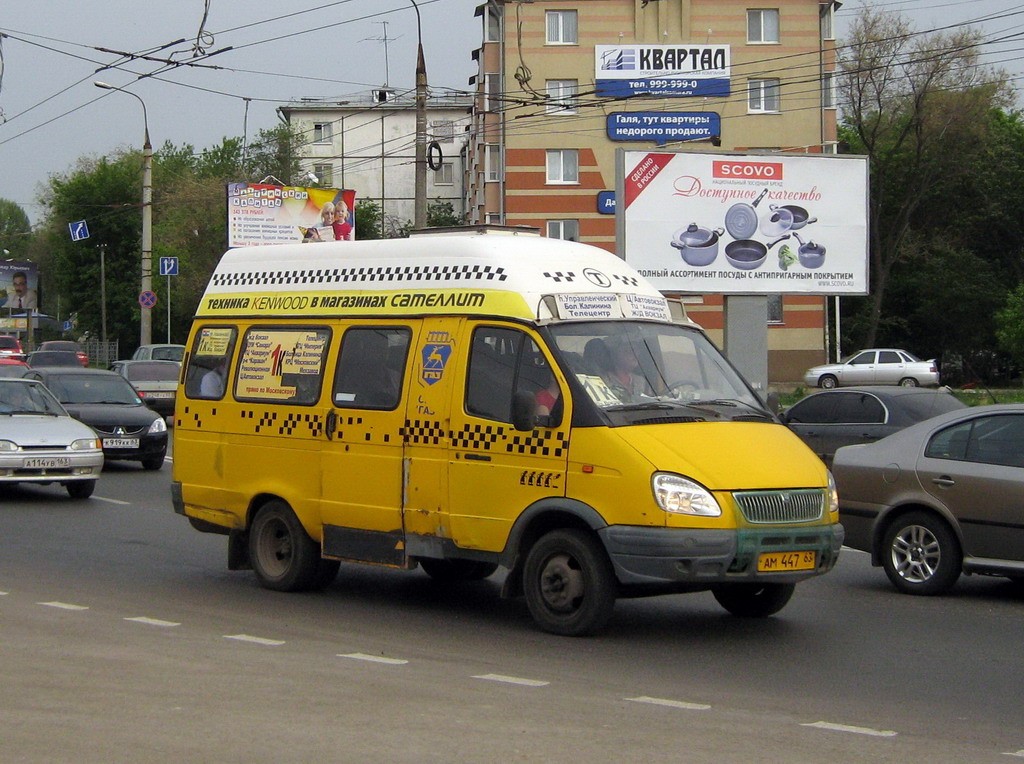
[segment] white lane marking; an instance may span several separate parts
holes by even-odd
[[[891,730],[881,730],[877,729],[819,721],[814,723],[805,723],[800,726],[804,726],[836,731],[880,737],[895,737],[898,733]]]
[[[625,698],[625,700],[634,702],[650,704],[675,708],[691,710],[708,710],[712,707],[707,704],[696,703],[667,699],[665,699],[643,696],[631,698]]]
[[[99,501],[115,504],[117,505],[130,506],[131,502],[104,497],[98,496],[93,496],[92,499]]]
[[[164,627],[172,627],[179,626],[181,623],[146,617],[126,617],[124,620],[150,625]]]
[[[8,595],[8,592],[4,591],[0,591],[0,596],[4,596]]]
[[[45,606],[74,611],[81,611],[90,609],[86,606],[82,606],[56,601],[52,601],[50,602],[40,602],[36,604]]]
[[[243,634],[238,634],[236,635],[224,635],[224,639],[229,639],[257,644],[271,646],[277,646],[285,644],[285,641],[281,640],[276,640],[264,638]]]
[[[391,665],[403,665],[408,663],[408,660],[378,656],[360,653],[352,653],[348,654],[337,654],[337,657],[373,662]]]
[[[545,686],[551,683],[546,681],[534,680],[523,678],[494,674],[475,675],[472,678],[518,685],[536,687]]]
[[[1024,758],[1024,749],[1013,752],[1004,752],[1003,755],[1011,756],[1015,757]]]

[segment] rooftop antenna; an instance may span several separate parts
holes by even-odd
[[[385,60],[385,75],[384,86],[387,87],[389,82],[389,67],[388,42],[399,39],[402,35],[395,38],[389,38],[387,35],[387,26],[389,22],[385,21],[375,22],[380,23],[383,28],[381,37],[374,37],[364,38],[362,41],[368,40],[382,42],[384,46]]]

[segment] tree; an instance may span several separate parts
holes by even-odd
[[[28,248],[31,231],[31,226],[27,215],[19,205],[12,201],[5,199],[0,199],[0,248],[8,250],[14,259],[21,259],[23,253]]]
[[[1024,282],[1009,294],[1005,305],[996,315],[996,332],[1000,347],[1011,356],[1019,368],[1024,367]]]
[[[869,155],[871,194],[869,208],[871,296],[864,306],[860,322],[864,332],[863,345],[874,345],[883,321],[883,307],[893,268],[901,261],[921,254],[922,222],[936,213],[926,205],[929,199],[950,198],[951,192],[959,192],[971,174],[973,163],[965,156],[984,147],[991,110],[1009,104],[1007,75],[979,65],[980,33],[969,29],[915,35],[904,17],[866,7],[854,23],[840,63],[840,96],[844,114],[841,136],[853,152]]]

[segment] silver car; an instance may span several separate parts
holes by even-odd
[[[71,498],[84,499],[92,494],[104,463],[101,441],[90,427],[73,418],[42,383],[28,379],[0,378],[0,483],[30,482],[43,484],[58,483],[64,486]]]
[[[889,348],[863,349],[850,356],[844,362],[813,367],[805,371],[804,380],[805,385],[831,389],[839,386],[870,385],[939,386],[939,370],[934,358],[924,362],[905,350]]]
[[[832,469],[839,496],[840,519],[846,531],[845,545],[871,553],[872,564],[882,566],[894,586],[903,593],[934,595],[950,589],[962,573],[993,575],[1024,581],[1024,403],[971,407],[943,414],[902,430],[874,443],[841,447],[835,453]]]

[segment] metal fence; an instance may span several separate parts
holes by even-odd
[[[119,360],[118,349],[119,344],[117,340],[104,342],[101,340],[91,338],[80,342],[84,351],[88,354],[90,361],[90,366],[106,369],[112,361]]]

